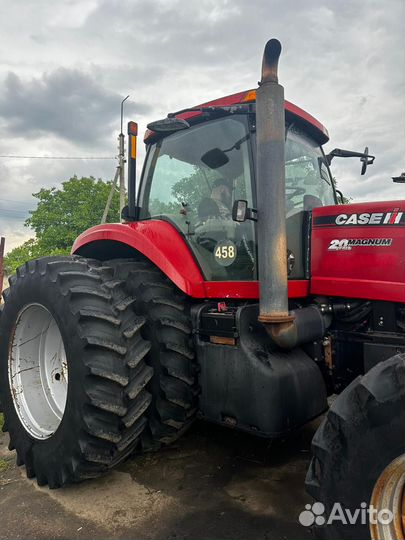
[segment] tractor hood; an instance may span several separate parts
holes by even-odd
[[[319,295],[337,296],[399,302],[405,302],[405,200],[397,201],[371,202],[317,208],[313,210],[312,221],[311,262],[311,293]]]

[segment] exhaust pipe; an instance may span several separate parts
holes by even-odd
[[[278,82],[278,62],[281,51],[281,43],[276,39],[271,39],[266,44],[263,57],[261,81],[256,92],[257,179],[258,235],[258,248],[260,292],[260,312],[258,320],[264,325],[268,334],[277,345],[283,348],[293,348],[301,343],[321,338],[325,330],[325,325],[322,315],[314,305],[290,313],[288,303],[287,244],[286,231],[285,188],[285,124],[284,89]]]
[[[257,179],[258,229],[258,248],[260,291],[260,310],[259,321],[263,323],[270,334],[278,335],[281,327],[288,328],[295,319],[288,312],[287,269],[287,250],[285,208],[285,126],[284,89],[278,82],[278,62],[281,51],[281,44],[277,39],[271,39],[266,44],[263,57],[261,82],[256,92]]]

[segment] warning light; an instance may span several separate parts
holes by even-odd
[[[131,121],[129,122],[128,123],[128,134],[130,135],[134,135],[136,136],[138,132],[138,126],[136,122]]]

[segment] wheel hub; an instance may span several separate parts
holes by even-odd
[[[379,522],[370,524],[370,532],[372,540],[405,540],[405,453],[390,463],[383,471],[375,484],[370,503],[373,507],[379,511],[385,509],[393,513],[393,520],[388,523],[383,523]]]
[[[39,304],[29,304],[20,311],[15,325],[13,337],[10,349],[8,366],[9,382],[15,408],[20,419],[27,432],[36,439],[46,439],[53,435],[61,423],[66,404],[68,385],[68,370],[66,354],[64,344],[58,325],[48,309]]]

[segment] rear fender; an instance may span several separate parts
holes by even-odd
[[[152,262],[184,293],[194,298],[231,299],[259,299],[259,281],[205,281],[199,266],[182,235],[172,224],[162,220],[146,220],[124,224],[105,224],[96,226],[85,231],[76,240],[72,249],[72,254],[103,260],[115,258],[131,258],[136,257],[140,254]],[[309,295],[309,280],[290,280],[288,284],[289,298],[303,298]]]
[[[177,230],[167,222],[159,220],[150,220],[124,224],[105,224],[92,227],[81,234],[76,240],[72,249],[72,253],[88,257],[92,257],[103,260],[114,258],[135,256],[138,252],[155,264],[177,287],[185,293],[196,298],[204,298],[206,294],[203,276],[185,241]]]

